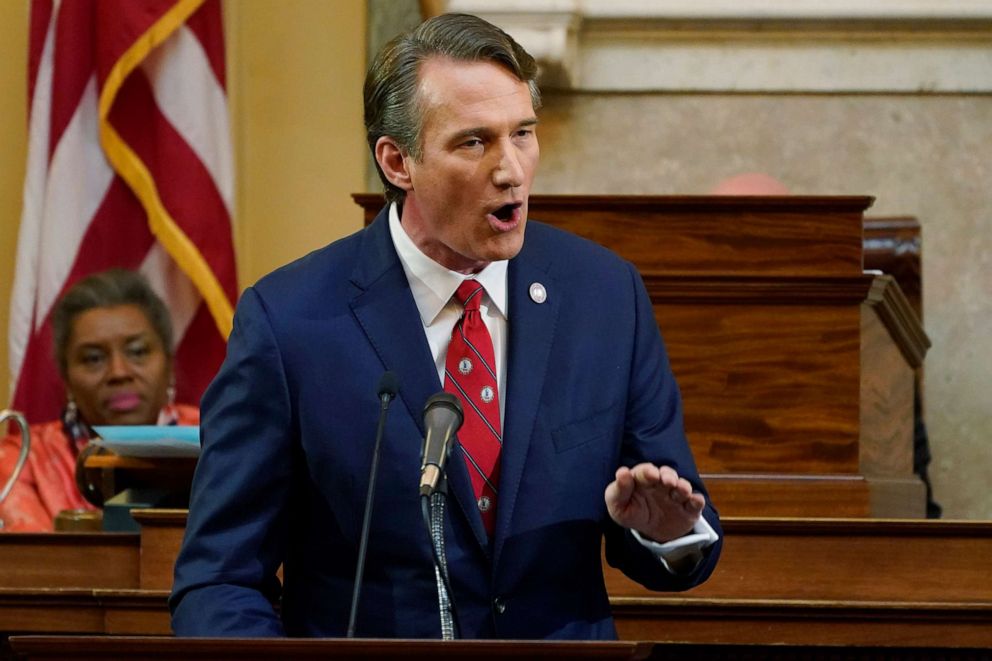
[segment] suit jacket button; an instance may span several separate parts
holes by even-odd
[[[506,603],[503,599],[499,598],[495,598],[493,602],[493,607],[497,614],[501,614],[505,613],[506,607]]]

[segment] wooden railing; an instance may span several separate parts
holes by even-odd
[[[908,642],[920,647],[992,647],[992,523],[913,520],[725,518],[724,552],[713,576],[704,585],[680,595],[649,592],[606,565],[605,577],[621,639],[705,643],[829,645],[898,645]],[[140,535],[87,533],[0,535],[0,631],[48,633],[54,632],[165,635],[170,632],[166,601],[172,582],[172,566],[182,538],[187,513],[182,510],[149,510],[134,512],[143,529]]]

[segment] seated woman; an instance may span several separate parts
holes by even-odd
[[[28,460],[11,492],[0,506],[0,517],[5,531],[52,531],[54,517],[64,509],[93,509],[78,490],[75,479],[76,457],[93,434],[91,426],[108,425],[199,424],[198,408],[174,404],[172,330],[168,309],[140,274],[116,268],[87,277],[69,289],[55,307],[52,318],[55,355],[66,390],[67,402],[60,419],[31,426],[31,446]],[[21,441],[19,433],[0,440],[0,487],[10,478],[20,450]]]

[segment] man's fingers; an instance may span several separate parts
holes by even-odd
[[[669,498],[676,503],[683,504],[687,502],[693,494],[693,489],[691,483],[684,479],[679,477],[677,473],[671,467],[663,466],[659,470],[659,486],[663,489],[667,489]]]
[[[634,491],[635,481],[630,469],[622,467],[617,470],[615,476],[615,480],[608,485],[605,492],[605,499],[609,509],[619,508],[625,506],[632,496]]]
[[[660,483],[660,469],[652,463],[642,463],[633,467],[630,471],[633,476],[635,482],[638,487],[653,487]]]
[[[615,474],[615,480],[605,489],[606,504],[611,517],[619,525],[636,529],[649,538],[664,542],[685,534],[699,517],[705,505],[705,498],[700,494],[693,492],[692,484],[678,475],[677,471],[667,465],[659,467],[650,463],[641,463],[632,468],[620,467]]]
[[[655,493],[649,498],[660,504],[659,498],[667,499],[681,507],[690,514],[698,514],[703,508],[706,502],[702,495],[694,493],[692,485],[689,481],[683,478],[670,466],[657,466],[647,462],[636,465],[632,468],[620,467],[615,474],[616,479],[608,486],[605,494],[608,506],[612,508],[626,506],[631,500],[636,492]]]
[[[661,466],[659,469],[659,481],[661,485],[670,489],[676,488],[679,484],[680,478],[677,472],[669,466]]]
[[[691,514],[697,514],[701,513],[705,505],[705,499],[700,493],[693,493],[684,503],[685,510]]]
[[[625,492],[633,489],[635,484],[635,479],[630,468],[624,467],[620,467],[615,474],[615,482],[620,490]]]

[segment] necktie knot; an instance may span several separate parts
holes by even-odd
[[[455,296],[464,307],[467,312],[479,310],[484,286],[477,281],[472,279],[463,281],[456,291]]]

